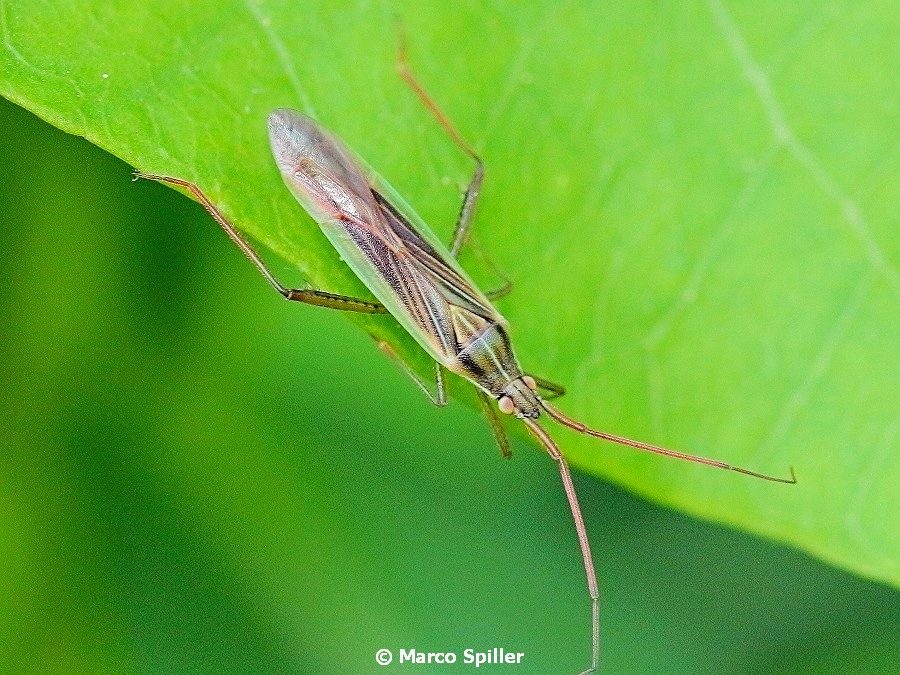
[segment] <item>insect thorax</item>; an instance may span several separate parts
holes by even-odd
[[[512,381],[522,377],[522,371],[513,352],[509,338],[503,326],[497,323],[490,323],[478,335],[471,338],[467,344],[461,344],[461,349],[457,357],[460,374],[472,380],[496,398],[503,396]]]

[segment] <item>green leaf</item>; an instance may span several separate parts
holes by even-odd
[[[142,170],[194,180],[237,225],[293,265],[316,287],[353,295],[366,293],[283,187],[269,156],[264,121],[271,108],[290,105],[314,114],[386,177],[442,235],[448,236],[470,166],[394,72],[397,16],[407,27],[414,71],[484,158],[489,171],[475,228],[478,245],[512,279],[515,292],[498,306],[511,323],[518,355],[527,370],[568,385],[562,409],[597,428],[783,476],[793,465],[800,483],[787,487],[635,452],[553,430],[574,465],[611,479],[654,501],[787,543],[869,578],[900,584],[900,391],[900,244],[895,215],[900,176],[896,150],[898,16],[892,3],[606,3],[561,5],[548,2],[487,10],[480,4],[413,3],[396,6],[247,2],[101,3],[6,2],[0,5],[4,45],[0,93],[70,133],[79,134]],[[425,368],[411,341],[381,318],[359,319],[365,329],[400,345],[405,356]]]

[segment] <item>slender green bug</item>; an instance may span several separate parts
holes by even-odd
[[[564,392],[563,388],[524,372],[513,351],[507,322],[491,302],[491,295],[481,291],[457,262],[457,255],[466,242],[484,175],[484,162],[464,140],[410,72],[401,47],[400,73],[458,146],[475,161],[476,168],[464,196],[451,245],[446,248],[416,213],[383,181],[334,136],[313,119],[292,109],[277,109],[267,118],[271,149],[287,187],[318,224],[344,260],[375,297],[375,301],[343,296],[316,289],[290,289],[280,283],[248,242],[194,183],[177,178],[139,172],[135,175],[182,187],[194,195],[279,293],[287,299],[346,311],[391,315],[435,361],[436,395],[412,369],[398,358],[398,362],[437,406],[445,406],[444,369],[473,383],[503,454],[509,455],[509,445],[498,412],[519,418],[558,465],[580,544],[591,604],[592,644],[591,665],[583,673],[595,672],[599,663],[599,591],[587,534],[567,461],[553,439],[537,420],[544,413],[559,423],[581,433],[637,448],[781,483],[796,483],[792,470],[790,478],[773,477],[710,459],[674,451],[595,430],[565,415],[538,392],[542,389],[558,396]],[[396,358],[391,346],[381,343],[383,350]]]

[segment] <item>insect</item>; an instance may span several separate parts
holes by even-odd
[[[403,46],[398,63],[400,73],[460,149],[474,160],[476,169],[465,193],[451,244],[447,249],[407,204],[337,138],[306,115],[286,108],[273,111],[267,120],[272,152],[287,187],[317,223],[348,265],[378,301],[348,297],[312,288],[290,289],[280,283],[252,247],[195,184],[178,178],[137,172],[135,176],[152,179],[184,188],[193,194],[272,285],[285,299],[352,312],[391,315],[434,360],[436,393],[383,342],[379,345],[399,363],[436,405],[445,406],[444,369],[473,383],[502,453],[510,455],[509,446],[498,412],[518,418],[557,464],[577,532],[591,604],[591,664],[583,673],[595,672],[599,663],[599,592],[589,542],[568,464],[554,440],[537,420],[544,413],[557,422],[581,433],[659,454],[713,466],[780,483],[796,483],[792,469],[790,478],[774,477],[710,459],[658,447],[589,428],[564,414],[539,393],[541,389],[559,396],[563,388],[524,372],[513,352],[507,322],[455,259],[467,239],[484,175],[484,165],[478,154],[467,144],[408,69]]]

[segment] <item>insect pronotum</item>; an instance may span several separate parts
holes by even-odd
[[[436,396],[431,394],[429,386],[384,343],[378,345],[399,363],[438,407],[447,404],[442,373],[445,369],[473,383],[502,452],[509,456],[509,444],[496,410],[520,419],[558,465],[580,545],[592,609],[592,664],[583,673],[595,672],[599,663],[599,591],[587,534],[568,465],[555,441],[537,421],[542,413],[580,433],[660,454],[713,466],[780,483],[795,483],[797,479],[770,476],[715,460],[678,452],[595,430],[565,415],[538,393],[540,388],[558,396],[564,392],[562,387],[524,373],[513,351],[506,321],[455,260],[466,241],[484,174],[483,161],[459,134],[408,69],[402,44],[397,69],[460,149],[474,160],[476,167],[464,197],[449,250],[391,188],[336,138],[307,115],[288,109],[277,109],[267,118],[271,148],[286,185],[378,301],[348,297],[311,288],[293,289],[282,286],[251,246],[195,184],[178,178],[139,172],[135,175],[183,187],[195,196],[268,281],[285,299],[352,312],[392,315],[435,361]]]

